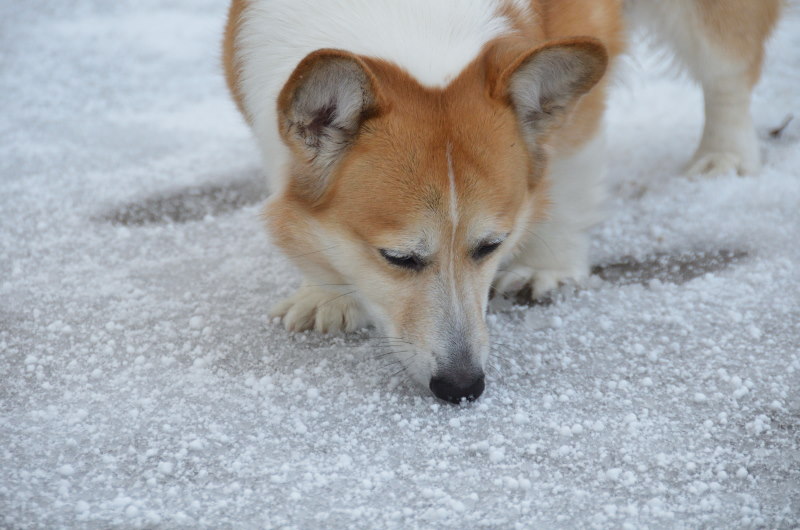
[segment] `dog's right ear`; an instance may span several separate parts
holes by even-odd
[[[284,141],[293,152],[296,160],[291,175],[292,183],[297,191],[310,200],[318,200],[327,188],[332,174],[337,164],[356,138],[363,122],[378,112],[378,97],[375,78],[364,61],[355,55],[345,51],[324,49],[311,53],[300,62],[281,91],[278,100],[278,112],[280,133]]]
[[[603,44],[598,40],[588,37],[577,37],[546,42],[532,49],[525,49],[525,43],[514,39],[500,43],[489,51],[489,84],[492,95],[511,104],[516,113],[523,132],[530,143],[536,143],[540,138],[559,125],[581,96],[590,90],[604,75],[608,62],[608,54]]]

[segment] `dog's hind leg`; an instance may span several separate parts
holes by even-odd
[[[628,0],[626,7],[634,22],[640,22],[658,38],[669,44],[691,75],[701,84],[704,94],[705,123],[701,141],[686,170],[690,174],[717,174],[735,171],[740,174],[756,173],[760,166],[760,153],[750,111],[751,93],[760,76],[765,42],[778,17],[781,0]]]

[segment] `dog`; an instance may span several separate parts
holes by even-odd
[[[476,400],[484,390],[489,340],[485,319],[490,290],[509,294],[524,289],[537,299],[564,282],[581,281],[589,272],[587,230],[599,221],[604,194],[604,136],[602,123],[610,72],[625,49],[629,25],[640,25],[671,48],[704,90],[705,122],[702,139],[686,170],[689,174],[754,173],[759,169],[759,149],[750,113],[750,93],[760,74],[765,42],[779,14],[781,0],[356,0],[332,2],[309,0],[232,0],[223,45],[223,62],[230,94],[259,142],[271,190],[264,216],[271,237],[304,274],[303,286],[271,311],[289,330],[352,331],[372,324],[378,327],[410,376],[444,401]]]

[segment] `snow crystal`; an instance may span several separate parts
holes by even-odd
[[[505,457],[505,449],[501,447],[490,447],[488,450],[488,454],[490,462],[497,463],[503,461]]]

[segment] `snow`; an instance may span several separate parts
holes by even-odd
[[[257,216],[264,194],[257,150],[224,90],[218,52],[225,2],[171,0],[84,1],[76,4],[52,1],[0,4],[0,357],[0,527],[298,528],[519,527],[790,527],[800,524],[800,98],[800,12],[792,7],[771,42],[763,80],[756,90],[753,108],[767,163],[759,176],[687,180],[678,172],[700,136],[702,100],[699,90],[684,78],[664,71],[652,53],[640,49],[618,72],[609,115],[612,196],[608,220],[596,229],[592,252],[597,272],[584,288],[561,290],[550,304],[523,306],[497,300],[488,319],[494,343],[485,395],[475,403],[450,407],[397,375],[369,330],[346,336],[288,333],[266,316],[269,307],[299,284],[299,275],[268,242]],[[797,116],[777,138],[768,133],[790,114]]]

